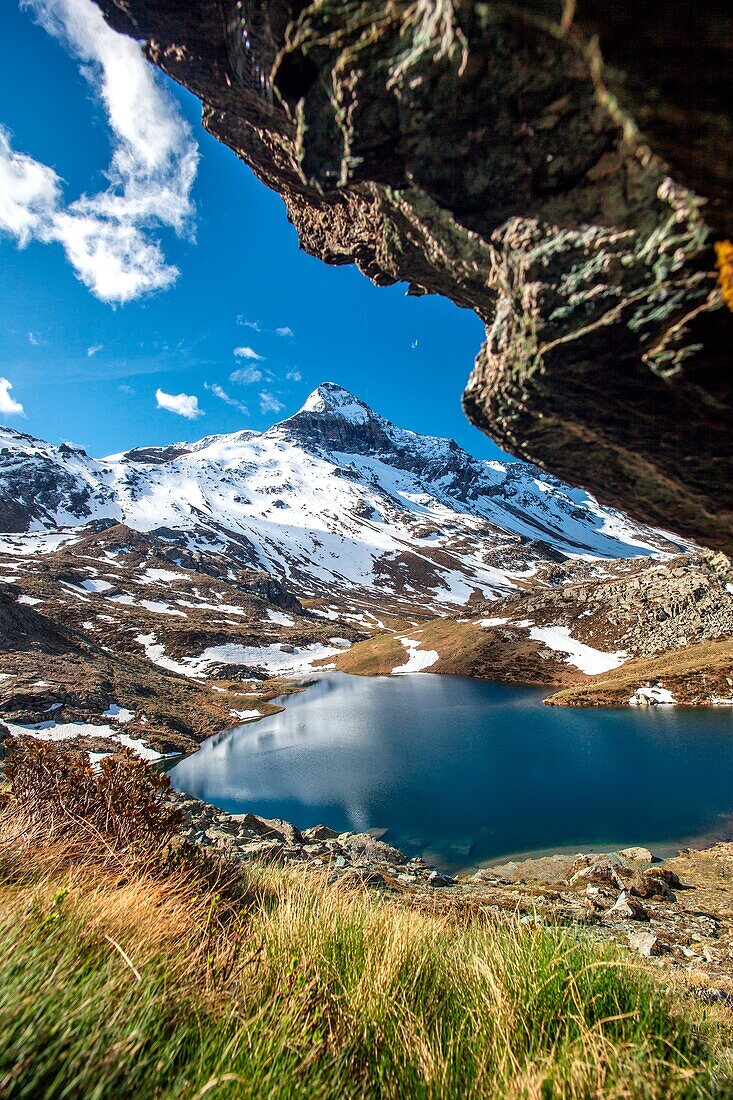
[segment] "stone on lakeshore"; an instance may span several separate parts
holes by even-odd
[[[230,819],[239,824],[240,827],[256,835],[273,838],[291,843],[301,843],[303,838],[299,830],[291,823],[277,819],[265,819],[251,813],[239,815],[231,815]]]
[[[339,844],[355,862],[374,864],[378,863],[403,865],[406,861],[405,856],[395,848],[380,840],[376,840],[368,833],[345,833],[338,836]]]
[[[631,883],[630,892],[636,896],[644,898],[659,898],[667,900],[675,900],[674,889],[684,888],[678,876],[672,871],[659,867],[652,867],[636,873]]]
[[[302,837],[304,841],[308,843],[312,842],[323,841],[337,838],[339,834],[332,829],[322,824],[318,824],[302,831]]]
[[[632,846],[618,851],[618,855],[624,859],[634,862],[651,864],[654,858],[650,850],[644,847],[636,846]]]
[[[571,874],[568,880],[570,885],[595,884],[602,886],[612,886],[616,889],[623,890],[623,883],[616,869],[606,856],[583,856],[578,859],[574,866],[578,868]]]
[[[641,956],[646,957],[656,956],[662,953],[662,947],[657,937],[652,932],[646,931],[637,931],[628,933],[628,942],[630,947],[638,952]]]
[[[448,887],[455,885],[456,880],[449,876],[435,870],[433,870],[429,875],[427,881],[429,886],[436,888]]]

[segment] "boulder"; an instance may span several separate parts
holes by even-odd
[[[613,887],[618,890],[623,890],[624,884],[616,869],[606,856],[583,856],[577,860],[575,866],[579,868],[572,872],[568,880],[570,885],[579,885],[584,886],[590,884]]]
[[[347,852],[354,862],[365,864],[377,864],[400,865],[406,862],[405,856],[398,850],[382,841],[376,839],[367,833],[344,833],[339,835],[338,840],[339,845]]]
[[[618,851],[618,855],[624,859],[631,862],[652,864],[654,858],[650,850],[643,847],[629,847]]]
[[[332,829],[319,823],[318,825],[310,827],[302,831],[302,840],[307,843],[318,842],[337,838],[339,834]]]
[[[428,876],[427,881],[429,886],[436,888],[440,888],[454,886],[457,881],[453,878],[434,869]]]
[[[641,956],[646,957],[656,956],[662,953],[662,947],[656,935],[648,931],[637,931],[628,933],[628,942],[630,947],[638,952]]]
[[[658,898],[669,900],[675,900],[674,889],[684,888],[679,878],[675,872],[661,867],[650,867],[636,873],[631,882],[629,889],[633,895],[643,898]]]

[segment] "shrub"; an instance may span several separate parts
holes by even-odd
[[[53,743],[27,739],[14,745],[5,767],[16,809],[33,823],[46,825],[57,836],[69,831],[78,833],[80,826],[100,835],[115,849],[164,841],[175,832],[181,820],[180,810],[165,797],[170,785],[168,777],[154,772],[129,749],[106,757],[94,768],[85,752],[67,750]]]

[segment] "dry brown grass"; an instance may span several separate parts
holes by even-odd
[[[124,749],[114,755],[104,757],[96,767],[92,765],[86,752],[65,750],[57,744],[29,738],[9,743],[10,753],[4,769],[18,819],[42,825],[51,836],[58,837],[83,831],[103,839],[106,844],[117,849],[155,846],[173,836],[181,822],[181,812],[165,796],[171,784],[167,776],[154,773],[132,750]]]

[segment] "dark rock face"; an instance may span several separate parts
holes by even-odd
[[[637,8],[591,0],[533,0],[520,6],[452,0],[361,0],[302,3],[219,0],[97,0],[112,25],[147,42],[148,57],[203,100],[205,126],[282,194],[304,249],[332,264],[353,263],[378,284],[406,280],[412,293],[441,293],[482,316],[488,331],[463,398],[467,416],[508,450],[596,493],[601,500],[730,552],[733,543],[730,345],[733,328],[715,248],[731,231],[731,124],[728,81],[733,18],[722,3],[655,2]]]

